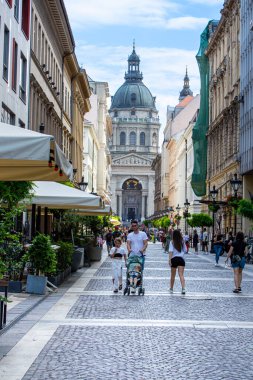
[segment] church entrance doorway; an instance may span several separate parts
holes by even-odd
[[[131,179],[126,180],[123,184],[122,189],[122,220],[125,221],[129,222],[134,219],[141,221],[142,211],[142,186],[140,182],[136,179],[131,178]]]
[[[136,219],[136,215],[135,217],[136,213],[135,208],[128,208],[128,215],[127,219],[130,220]]]

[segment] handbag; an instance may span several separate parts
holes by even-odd
[[[233,255],[231,261],[233,264],[238,263],[241,261],[241,257],[240,256],[236,254],[237,255]]]

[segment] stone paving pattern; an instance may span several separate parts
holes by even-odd
[[[231,293],[234,285],[233,282],[232,272],[231,275],[231,281],[218,281],[214,280],[208,281],[198,280],[192,279],[190,280],[186,278],[186,290],[189,292],[195,292],[218,293]],[[169,276],[167,280],[158,278],[153,280],[145,279],[145,272],[144,277],[143,284],[146,291],[154,292],[153,291],[159,292],[160,291],[164,292],[169,290]],[[109,279],[91,279],[87,285],[84,289],[85,291],[89,291],[108,290],[112,289],[112,281]],[[253,281],[249,282],[243,282],[243,294],[249,294],[253,295]],[[182,289],[179,280],[180,279],[176,279],[174,290],[178,292]]]
[[[222,328],[220,321],[253,322],[253,276],[244,276],[248,281],[243,282],[243,295],[233,295],[233,272],[223,267],[214,268],[214,255],[202,256],[192,254],[186,257],[186,283],[187,293],[185,297],[178,294],[170,295],[168,291],[169,283],[169,271],[167,265],[167,256],[163,253],[160,244],[149,246],[144,275],[145,296],[123,296],[122,294],[112,295],[112,280],[103,277],[110,276],[111,263],[108,257],[97,271],[89,272],[91,277],[85,289],[86,295],[80,288],[80,294],[76,293],[77,299],[69,310],[65,324],[59,326],[27,372],[22,380],[44,380],[48,379],[67,380],[236,380],[253,380],[252,346],[253,338],[253,327],[248,325],[243,328]],[[188,321],[198,320],[203,322],[203,326],[188,327],[184,325],[175,327],[158,327],[155,322],[159,320]],[[132,322],[124,326],[119,326],[121,319],[127,319]],[[112,326],[103,326],[103,321],[110,319]],[[179,279],[177,277],[175,290],[180,291]],[[147,320],[153,321],[153,326],[147,326]],[[204,321],[211,321],[213,325],[206,326]],[[110,292],[106,295],[98,293],[105,290]],[[86,322],[96,323],[92,325],[80,325]],[[93,274],[101,279],[92,278]],[[217,320],[217,328],[213,328]],[[96,290],[96,294],[91,293]]]
[[[23,380],[46,380],[50,379],[65,380],[128,380],[132,379],[139,380],[220,380],[224,379],[235,380],[252,380],[253,362],[249,359],[252,355],[252,334],[246,330],[236,329],[225,330],[207,329],[148,327],[78,327],[60,326],[31,368],[23,378]],[[247,358],[247,370],[245,366],[245,358]],[[233,349],[230,348],[233,341]]]
[[[145,296],[115,296],[89,295],[87,296],[80,296],[78,300],[67,315],[67,318],[71,318],[90,319],[94,318],[117,319],[129,319],[168,320],[206,320],[229,321],[253,321],[252,305],[253,301],[246,298],[226,298],[223,300],[216,298],[212,299],[208,297],[196,299],[192,298],[183,297]],[[237,310],[235,316],[235,308]]]

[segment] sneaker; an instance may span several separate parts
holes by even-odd
[[[242,291],[241,287],[238,287],[238,291],[241,292]]]
[[[181,294],[184,295],[186,294],[185,288],[182,288]]]
[[[234,288],[233,293],[239,293],[240,292],[239,289],[235,289]]]
[[[173,289],[171,288],[170,287],[169,291],[172,295],[173,293]]]
[[[215,267],[219,266],[219,264],[217,263],[215,263]]]
[[[114,293],[118,293],[118,289],[114,289],[113,291]]]

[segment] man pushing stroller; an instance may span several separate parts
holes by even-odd
[[[133,231],[133,232],[129,233],[127,237],[127,245],[128,255],[129,257],[136,256],[143,257],[142,264],[142,271],[144,268],[145,256],[145,252],[147,248],[148,244],[148,239],[147,234],[143,231],[139,231],[139,227],[138,222],[137,220],[133,220],[131,223],[131,227]]]

